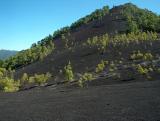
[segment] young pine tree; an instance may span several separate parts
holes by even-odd
[[[68,66],[67,64],[64,68],[65,79],[68,81],[73,81],[74,80],[74,76],[72,68],[70,61],[69,60]]]

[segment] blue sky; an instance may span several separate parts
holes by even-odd
[[[30,47],[32,43],[36,42],[40,40],[46,36],[53,33],[56,30],[67,25],[69,25],[78,19],[90,13],[96,9],[101,8],[105,5],[109,5],[111,9],[112,5],[116,5],[123,4],[127,2],[131,2],[142,8],[147,8],[158,14],[160,14],[160,0],[1,0],[0,7],[0,49],[19,50],[25,49]]]

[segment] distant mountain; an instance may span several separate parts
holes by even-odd
[[[0,50],[0,59],[4,60],[5,59],[6,59],[11,56],[15,55],[18,51],[6,50]]]

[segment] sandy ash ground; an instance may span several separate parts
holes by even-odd
[[[128,83],[110,85],[92,86],[85,88],[66,88],[50,86],[45,88],[44,87],[38,88],[33,89],[28,91],[23,91],[16,93],[0,93],[0,121],[130,121],[160,121],[160,82],[158,79],[157,81],[148,81]]]

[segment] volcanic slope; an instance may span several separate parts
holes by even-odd
[[[109,10],[109,13],[108,13],[100,19],[96,19],[78,27],[73,29],[70,29],[69,32],[61,35],[65,37],[63,37],[59,36],[55,37],[53,41],[56,49],[49,55],[42,60],[23,67],[16,70],[16,75],[15,73],[16,79],[20,77],[25,73],[32,75],[36,73],[43,73],[48,72],[52,73],[53,77],[51,80],[52,83],[56,83],[59,81],[64,81],[64,77],[63,76],[60,72],[64,70],[64,68],[69,62],[70,61],[73,68],[74,73],[79,75],[79,73],[82,74],[86,72],[93,72],[98,64],[103,60],[105,61],[109,61],[109,64],[113,63],[117,63],[117,64],[121,61],[125,63],[127,65],[128,63],[132,63],[132,59],[130,59],[130,56],[134,53],[139,52],[143,54],[147,54],[150,53],[154,55],[156,59],[158,58],[159,50],[159,41],[155,41],[149,40],[150,41],[131,42],[127,44],[123,44],[123,41],[117,42],[110,42],[110,43],[103,54],[95,47],[85,46],[87,43],[88,38],[93,39],[97,37],[103,37],[106,33],[110,36],[110,40],[112,38],[116,38],[117,33],[118,34],[122,34],[127,32],[129,28],[128,21],[123,11],[127,10],[127,8],[130,8],[134,10],[141,11],[145,13],[146,11],[147,10],[140,9],[138,8],[134,5],[130,3],[127,4],[115,7]],[[68,41],[67,46],[69,47],[65,47],[66,42],[63,41]],[[150,15],[150,11],[146,13]],[[101,38],[97,39],[101,41]],[[133,39],[133,37],[129,38]],[[153,38],[149,38],[147,39],[151,39]],[[122,37],[119,38],[123,39]],[[136,64],[138,63],[133,62]]]
[[[126,32],[127,28],[128,28],[127,24],[127,20],[124,17],[120,12],[122,8],[121,7],[116,7],[110,10],[110,14],[106,14],[102,19],[94,20],[84,25],[82,25],[69,31],[70,35],[66,35],[67,38],[75,44],[73,45],[78,45],[83,42],[85,42],[88,38],[101,35],[108,33],[110,34],[114,34],[120,32]],[[49,71],[54,73],[52,74],[55,74],[52,69],[57,67],[54,67],[59,65],[53,62],[51,61],[55,60],[60,60],[55,62],[59,63],[58,62],[61,60],[65,60],[66,63],[69,59],[70,60],[67,56],[70,56],[70,54],[68,54],[68,50],[65,50],[64,47],[61,36],[57,36],[59,37],[54,38],[53,42],[54,42],[56,49],[56,53],[55,51],[50,54],[52,55],[50,55],[43,60],[43,62],[37,62],[21,69],[17,70],[17,74],[15,75],[21,75],[25,72],[31,74],[37,72],[44,72]],[[76,46],[76,48],[80,48],[79,49],[77,54],[79,57],[78,53],[82,53],[81,55],[84,53],[81,47]],[[62,64],[59,64],[64,66],[63,62]],[[58,57],[62,57],[59,59],[58,58]],[[54,69],[54,70],[58,70],[56,69]],[[64,58],[63,56],[64,54]],[[50,62],[48,62],[49,60]],[[39,66],[40,65],[42,66]]]

